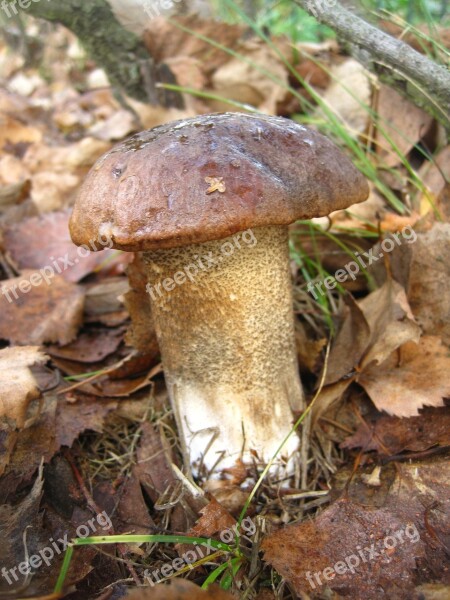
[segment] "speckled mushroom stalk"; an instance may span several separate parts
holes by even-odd
[[[203,466],[209,471],[218,471],[234,465],[238,458],[267,464],[292,426],[292,411],[302,407],[302,390],[299,378],[295,347],[291,281],[289,267],[287,225],[257,228],[220,240],[177,248],[144,252],[153,315],[162,356],[166,381],[186,453],[195,473]],[[287,464],[298,446],[298,437],[293,435],[282,452]]]

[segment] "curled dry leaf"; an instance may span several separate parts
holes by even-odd
[[[450,279],[450,223],[435,223],[429,231],[423,233],[410,230],[406,241],[392,251],[389,256],[390,270],[394,279],[402,284],[406,291],[411,309],[423,331],[427,334],[440,336],[445,344],[450,345],[450,287],[448,283]],[[385,281],[389,276],[383,264],[379,263],[373,266],[373,272],[377,282]],[[450,212],[450,201],[447,208]],[[373,252],[379,251],[377,246]]]
[[[37,384],[29,368],[34,365],[45,363],[49,358],[38,348],[40,347],[20,347],[6,348],[0,351],[0,418],[5,418],[14,421],[17,428],[21,428],[25,425],[27,408],[30,401],[39,397],[40,393],[37,387]]]
[[[368,367],[360,376],[358,381],[364,388],[374,403],[378,410],[385,410],[388,414],[403,417],[411,417],[419,414],[419,409],[425,406],[439,407],[444,405],[443,399],[450,396],[450,381],[448,375],[450,371],[450,349],[443,345],[439,337],[431,336],[423,336],[418,344],[413,342],[407,342],[399,350],[392,353],[382,364]]]
[[[417,341],[420,335],[420,329],[414,321],[413,315],[409,307],[404,289],[396,281],[388,280],[382,286],[357,303],[350,296],[347,302],[349,308],[345,319],[330,353],[326,380],[327,384],[335,382],[346,376],[354,370],[364,368],[373,362],[380,363],[402,344],[410,340]]]
[[[420,335],[420,328],[414,321],[404,289],[396,282],[388,278],[384,284],[358,303],[350,295],[345,299],[348,307],[346,316],[332,348],[327,367],[325,385],[313,408],[313,421],[315,422],[335,401],[339,399],[353,380],[359,381],[367,369],[372,365],[372,372],[376,378],[378,366],[382,362],[404,343],[410,341],[418,342]],[[394,410],[403,410],[407,415],[392,412],[400,416],[410,416],[417,413],[415,411],[408,414],[409,400],[404,408],[396,406]],[[387,390],[385,390],[385,403],[389,403]]]
[[[22,276],[2,282],[0,302],[2,306],[0,314],[0,338],[19,345],[40,344],[47,342],[57,342],[62,345],[70,343],[74,339],[83,320],[84,291],[81,287],[67,281],[58,275],[48,280],[48,284],[37,271],[23,271]]]
[[[405,291],[399,284],[394,281],[388,280],[382,287],[376,290],[358,303],[367,321],[371,334],[369,344],[360,363],[360,368],[365,368],[373,363],[380,364],[390,355],[392,351],[406,342],[411,341],[418,342],[420,335],[420,329],[416,322],[409,306]]]
[[[213,497],[207,506],[206,506],[200,510],[201,516],[196,523],[194,527],[190,530],[189,535],[196,537],[213,537],[225,530],[235,525],[236,521],[226,509]]]
[[[234,596],[227,592],[221,589],[215,584],[209,587],[207,591],[203,590],[192,582],[182,579],[175,579],[169,584],[160,584],[154,587],[140,588],[132,591],[125,597],[129,600],[233,600]]]

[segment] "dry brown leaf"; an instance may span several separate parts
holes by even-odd
[[[347,389],[352,382],[352,379],[348,379],[339,381],[330,385],[325,386],[321,391],[312,408],[312,427],[314,427],[318,419],[327,412],[329,408],[342,398]]]
[[[417,240],[411,247],[412,258],[409,270],[409,281],[407,289],[408,298],[413,312],[424,332],[428,334],[440,336],[446,345],[450,343],[450,223],[436,223],[431,230],[425,233],[417,234]]]
[[[126,478],[123,483],[117,491],[118,500],[117,511],[115,514],[115,520],[119,522],[115,529],[116,534],[122,533],[126,534],[132,532],[136,534],[148,535],[149,530],[156,527],[154,522],[149,513],[148,507],[144,498],[139,479],[133,470],[128,478]],[[130,551],[136,552],[136,545],[129,545]]]
[[[268,114],[276,114],[276,105],[285,98],[288,84],[288,73],[286,67],[282,62],[280,58],[276,56],[266,43],[261,40],[252,40],[241,43],[236,50],[252,63],[251,64],[239,58],[232,58],[214,72],[212,79],[213,87],[217,95],[237,101],[252,104],[256,101],[259,110]],[[266,69],[281,82],[275,84],[273,79],[262,73],[260,69]],[[248,96],[248,88],[252,89],[256,94],[255,98]],[[239,94],[243,85],[246,91],[244,96]]]
[[[84,431],[89,430],[101,432],[105,421],[108,415],[117,409],[118,401],[106,398],[99,402],[98,398],[77,394],[75,401],[67,402],[60,398],[57,407],[55,417],[55,422],[56,448],[58,449],[64,446],[71,447],[75,439]]]
[[[5,145],[9,142],[11,144],[40,142],[42,139],[42,132],[35,127],[25,125],[19,120],[6,115],[0,115],[0,149],[4,149]]]
[[[0,188],[0,213],[9,207],[19,204],[28,198],[30,191],[31,187],[31,183],[29,179],[1,187]]]
[[[233,600],[234,597],[228,592],[222,590],[215,584],[209,587],[208,591],[203,590],[193,583],[187,580],[178,578],[173,580],[170,584],[159,584],[154,587],[141,588],[133,590],[127,594],[126,598],[130,600]]]
[[[199,36],[209,37],[228,49],[235,49],[238,42],[245,30],[244,26],[221,23],[219,28],[216,21],[199,19],[196,15],[172,18],[175,23],[170,23],[164,19],[153,19],[149,24],[144,36],[144,42],[155,62],[160,63],[178,56],[187,56],[198,59],[203,64],[205,73],[210,74],[216,71],[220,66],[228,61],[230,57],[228,52],[214,47]],[[193,35],[176,26],[176,22],[186,28],[195,30],[197,35]]]
[[[70,343],[74,339],[83,320],[84,291],[81,287],[66,281],[57,275],[50,280],[48,285],[36,271],[24,271],[21,277],[2,282],[0,300],[2,307],[0,314],[0,338],[19,345],[40,344],[47,342],[56,342],[62,345]],[[35,281],[36,288],[32,286],[31,281]]]
[[[68,226],[70,211],[59,211],[28,219],[6,229],[4,235],[4,246],[19,269],[42,269],[46,268],[48,272],[52,269],[67,281],[78,282],[93,271],[99,268],[106,262],[111,268],[111,259],[121,260],[121,254],[108,248],[112,244],[108,239],[92,240],[87,248],[79,248],[72,243],[70,236]],[[102,250],[97,252],[93,249]]]
[[[448,347],[444,346],[439,338],[434,336],[423,336],[418,344],[411,342],[407,342],[397,351],[393,352],[389,358],[380,364],[366,368],[359,377],[358,382],[366,391],[378,409],[399,417],[409,417],[419,415],[419,409],[425,406],[439,407],[444,405],[443,398],[450,397],[450,380],[448,376],[450,369],[450,351]]]
[[[10,494],[14,493],[15,489],[24,483],[28,482],[43,459],[47,464],[52,458],[63,446],[70,447],[80,434],[87,430],[99,432],[103,430],[104,423],[109,414],[117,409],[118,402],[106,398],[99,402],[97,398],[77,395],[72,402],[66,402],[64,398],[53,393],[46,393],[44,397],[38,413],[30,425],[15,435],[11,435],[11,431],[7,432],[12,443],[8,459],[4,464],[5,476]],[[0,494],[7,491],[0,486]]]
[[[370,294],[358,303],[367,321],[371,334],[370,342],[360,364],[360,368],[364,369],[373,363],[381,363],[397,348],[407,342],[411,341],[418,342],[420,335],[420,328],[415,322],[404,290],[396,281],[388,280],[383,286]]]
[[[411,309],[423,331],[428,334],[440,336],[446,345],[450,345],[450,287],[448,283],[450,279],[450,223],[435,223],[431,229],[424,233],[410,231],[408,243],[403,243],[392,251],[389,255],[390,271],[394,279],[401,283],[406,290]],[[380,263],[373,265],[373,272],[377,282],[385,281],[389,277],[384,264]],[[373,253],[379,252],[377,246]]]
[[[40,503],[43,491],[43,470],[40,468],[36,479],[28,495],[14,506],[7,504],[0,505],[0,530],[2,534],[2,542],[0,546],[0,563],[10,579],[9,583],[3,575],[0,579],[0,596],[7,598],[11,597],[11,593],[14,589],[18,590],[16,596],[21,596],[19,589],[23,589],[27,576],[20,573],[17,568],[24,560],[24,539],[29,557],[49,545],[48,538],[42,528],[42,512],[40,512]],[[12,575],[9,570],[15,568],[16,580]],[[26,530],[26,538],[23,536]]]
[[[162,431],[157,431],[152,423],[144,422],[141,428],[142,433],[137,453],[137,463],[135,471],[143,488],[154,503],[159,502],[163,504],[175,495],[179,495],[182,485],[174,475],[171,465],[174,460],[170,446],[164,439]],[[171,515],[170,524],[172,530],[181,531],[188,531],[198,517],[201,509],[206,506],[207,502],[205,496],[193,497],[187,488],[183,488],[183,501],[175,504]]]
[[[322,96],[322,99],[330,110],[340,117],[345,124],[351,129],[351,133],[355,136],[365,130],[369,119],[367,109],[364,105],[369,106],[371,95],[370,73],[357,61],[351,58],[340,64],[335,66],[330,69],[330,73],[332,78],[332,82]],[[316,115],[321,117],[327,119],[326,115],[320,107],[316,111]]]
[[[121,140],[132,133],[138,130],[134,115],[128,110],[121,109],[104,121],[100,121],[89,128],[89,134],[102,141],[114,141]]]
[[[348,476],[353,475],[352,467],[347,468],[342,481],[346,497],[338,500],[312,521],[286,527],[265,538],[262,545],[266,560],[301,594],[324,594],[327,586],[340,595],[357,600],[410,600],[418,580],[424,582],[446,577],[447,566],[446,549],[448,542],[450,498],[448,492],[450,477],[450,463],[445,460],[398,465],[396,478],[391,478],[380,492],[380,498],[373,496],[373,490],[363,485],[364,497],[357,503],[351,499],[355,492],[356,481],[349,487]]]
[[[94,363],[102,360],[113,353],[117,350],[123,338],[124,328],[116,329],[93,329],[78,336],[76,340],[67,346],[53,346],[47,349],[48,353],[52,356],[83,363]]]
[[[235,519],[231,515],[217,500],[213,497],[207,506],[206,506],[200,510],[201,516],[198,520],[195,525],[190,531],[188,535],[195,537],[203,537],[208,538],[213,537],[228,529],[233,527],[236,523]]]
[[[330,406],[341,397],[352,381],[357,381],[371,364],[379,364],[404,343],[411,340],[418,341],[420,336],[420,329],[414,321],[404,290],[397,282],[387,279],[383,285],[360,301],[356,302],[351,296],[346,296],[347,312],[336,339],[331,349],[326,371],[325,386],[315,403],[313,410],[313,419],[314,423],[327,411]],[[374,378],[377,372],[377,367],[373,365]]]
[[[385,167],[393,167],[401,164],[401,155],[407,155],[412,148],[424,137],[433,122],[433,118],[427,113],[407,100],[392,88],[386,85],[381,85],[378,96],[377,110],[381,129],[377,133],[377,154],[381,165]],[[393,145],[383,136],[384,131]],[[405,120],[405,115],[409,116]]]
[[[427,189],[427,193],[423,195],[420,201],[420,207],[422,215],[430,212],[446,185],[450,180],[450,146],[445,146],[435,157],[433,162],[429,161],[425,161],[419,170],[418,174]]]
[[[39,397],[40,393],[37,387],[37,383],[32,374],[29,368],[36,364],[44,364],[49,358],[37,347],[20,347],[6,348],[0,351],[0,418],[14,420],[16,428],[21,428],[25,425],[27,409],[30,401]]]
[[[419,586],[415,589],[417,596],[414,597],[414,600],[448,600],[450,597],[450,585],[440,584],[426,584]]]
[[[397,282],[387,279],[383,286],[373,292],[360,301],[356,302],[349,295],[346,299],[348,310],[342,326],[332,347],[328,364],[325,384],[329,384],[337,381],[357,370],[364,368],[372,362],[381,362],[397,348],[407,341],[419,339],[420,329],[414,321],[403,289]]]
[[[29,180],[31,174],[20,159],[10,154],[6,154],[0,157],[0,180],[3,185],[7,185],[20,184],[21,182]]]
[[[39,213],[43,213],[58,210],[65,206],[68,199],[72,197],[80,184],[80,178],[75,175],[68,173],[57,173],[43,171],[34,175],[32,179],[32,183],[31,198],[38,209]]]
[[[398,544],[393,552],[384,547],[383,540],[408,526],[395,515],[383,510],[369,509],[362,505],[346,500],[339,500],[324,511],[313,521],[287,527],[265,538],[262,544],[265,559],[300,593],[311,593],[323,591],[325,585],[338,593],[357,599],[377,600],[394,598],[407,600],[413,585],[417,557],[424,555],[424,545],[420,539],[415,543]],[[371,561],[369,552],[373,549],[377,553]]]
[[[342,448],[361,448],[366,452],[375,450],[382,455],[390,455],[397,454],[406,450],[412,452],[423,452],[435,446],[450,446],[450,408],[432,408],[424,409],[418,417],[400,418],[378,413],[375,418],[363,422],[355,433],[344,441],[341,445]]]
[[[362,357],[370,342],[371,331],[364,314],[352,296],[346,295],[345,300],[347,306],[343,323],[333,344],[328,362],[325,381],[325,385],[337,382],[352,373],[359,364]]]
[[[90,322],[101,323],[113,327],[120,325],[128,319],[128,313],[124,308],[121,300],[129,289],[128,280],[123,277],[109,277],[100,282],[89,285],[86,293],[85,310],[85,322]]]

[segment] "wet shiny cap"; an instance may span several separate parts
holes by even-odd
[[[341,150],[319,133],[284,118],[236,113],[206,115],[166,124],[138,134],[116,146],[97,161],[89,173],[79,193],[70,222],[71,237],[76,245],[88,244],[97,239],[111,239],[115,249],[134,251],[176,247],[219,239],[253,227],[288,224],[297,220],[323,216],[366,199],[369,189],[365,179]]]

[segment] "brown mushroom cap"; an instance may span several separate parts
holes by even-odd
[[[368,183],[339,148],[319,133],[284,118],[236,113],[206,115],[170,123],[138,134],[118,145],[98,160],[86,178],[75,205],[70,224],[72,239],[78,245],[87,244],[101,236],[111,238],[116,249],[136,251],[176,247],[223,238],[252,227],[288,224],[297,220],[322,216],[366,199],[368,194]]]

